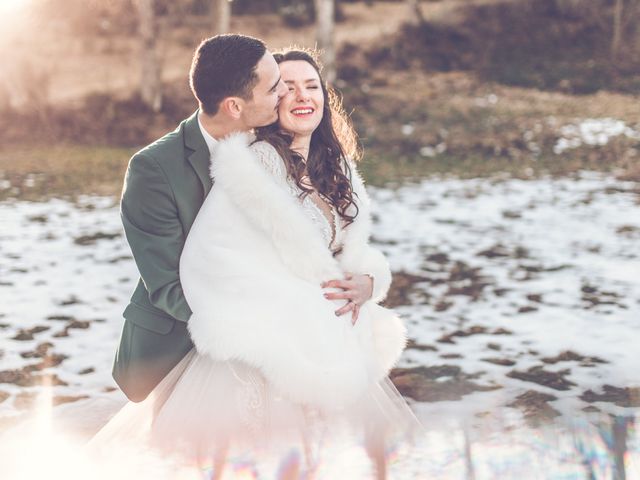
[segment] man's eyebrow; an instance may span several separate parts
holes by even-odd
[[[277,86],[281,80],[281,76],[279,76],[277,80],[269,90],[270,91],[275,90]]]

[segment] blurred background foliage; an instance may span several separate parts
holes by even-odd
[[[342,93],[366,152],[363,167],[370,181],[380,182],[433,173],[450,173],[466,176],[489,175],[499,172],[525,177],[542,173],[567,174],[582,168],[613,170],[626,179],[640,179],[640,142],[633,132],[640,132],[640,0],[504,0],[374,1],[341,0],[332,2],[331,47],[336,53],[336,85]],[[6,67],[0,78],[0,174],[14,183],[34,171],[42,178],[42,192],[90,188],[117,193],[127,159],[133,151],[170,130],[197,107],[188,89],[187,74],[192,53],[199,41],[215,32],[213,16],[221,6],[219,0],[21,0],[24,8],[12,18],[3,20],[0,49]],[[292,44],[316,46],[320,21],[316,12],[319,0],[235,0],[230,3],[228,30],[262,37],[273,49]],[[568,128],[590,118],[623,126],[597,145],[584,141],[557,153]],[[152,7],[154,58],[140,48],[141,3]],[[141,63],[155,62],[162,102],[150,103],[143,91],[152,83],[140,76]],[[79,158],[94,151],[98,160],[64,162],[66,174],[79,180],[70,182],[52,173],[58,158]],[[55,155],[47,157],[43,146],[54,144]],[[97,178],[83,178],[86,165]]]

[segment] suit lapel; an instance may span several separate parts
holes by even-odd
[[[203,186],[205,196],[208,194],[212,186],[212,181],[209,175],[210,161],[210,153],[199,126],[198,119],[198,110],[191,117],[187,119],[184,127],[185,145],[190,152],[187,156],[187,159],[196,173]]]

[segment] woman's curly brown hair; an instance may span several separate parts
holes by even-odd
[[[329,201],[348,226],[358,215],[358,208],[354,201],[351,179],[352,175],[349,163],[359,161],[360,152],[355,131],[342,106],[341,98],[333,88],[328,88],[322,77],[320,65],[313,50],[290,49],[279,53],[273,53],[277,63],[288,61],[304,61],[310,64],[318,74],[325,101],[322,120],[312,135],[306,166],[308,176],[316,191]],[[283,159],[289,176],[302,192],[301,197],[314,191],[301,182],[305,172],[305,159],[290,148],[293,138],[292,134],[281,129],[277,122],[268,126],[256,129],[257,140],[264,140],[273,145]]]

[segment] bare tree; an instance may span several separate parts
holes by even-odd
[[[162,103],[161,65],[160,64],[157,45],[158,22],[155,13],[155,0],[137,0],[136,3],[138,11],[139,21],[140,56],[141,64],[140,91],[143,102],[155,112],[157,112],[161,109]]]
[[[230,29],[231,7],[231,0],[213,0],[211,4],[211,11],[213,30],[213,35],[228,33]]]
[[[321,60],[324,66],[324,77],[327,82],[331,83],[335,81],[336,75],[334,35],[334,23],[335,7],[334,0],[315,0],[316,18],[316,36],[317,46],[322,52]]]
[[[633,421],[632,417],[618,416],[613,417],[612,433],[612,443],[613,445],[611,450],[614,458],[615,470],[615,480],[625,480],[627,477],[625,467],[625,458],[628,453],[628,447],[627,443],[629,427],[633,425]]]
[[[408,12],[408,22],[411,24],[418,25],[424,23],[425,20],[420,6],[419,4],[419,0],[407,0]]]
[[[614,60],[618,60],[617,59],[619,55],[621,42],[622,38],[622,24],[624,5],[624,0],[616,0],[614,7],[613,18],[613,35],[611,47],[611,53]]]
[[[470,435],[468,430],[468,426],[464,425],[464,452],[465,460],[466,480],[474,480],[476,479],[472,453]]]
[[[600,437],[607,447],[613,466],[613,471],[612,480],[626,480],[627,478],[624,460],[628,453],[628,448],[627,441],[629,428],[634,426],[634,417],[626,416],[611,415],[608,422],[603,422],[597,426]]]

